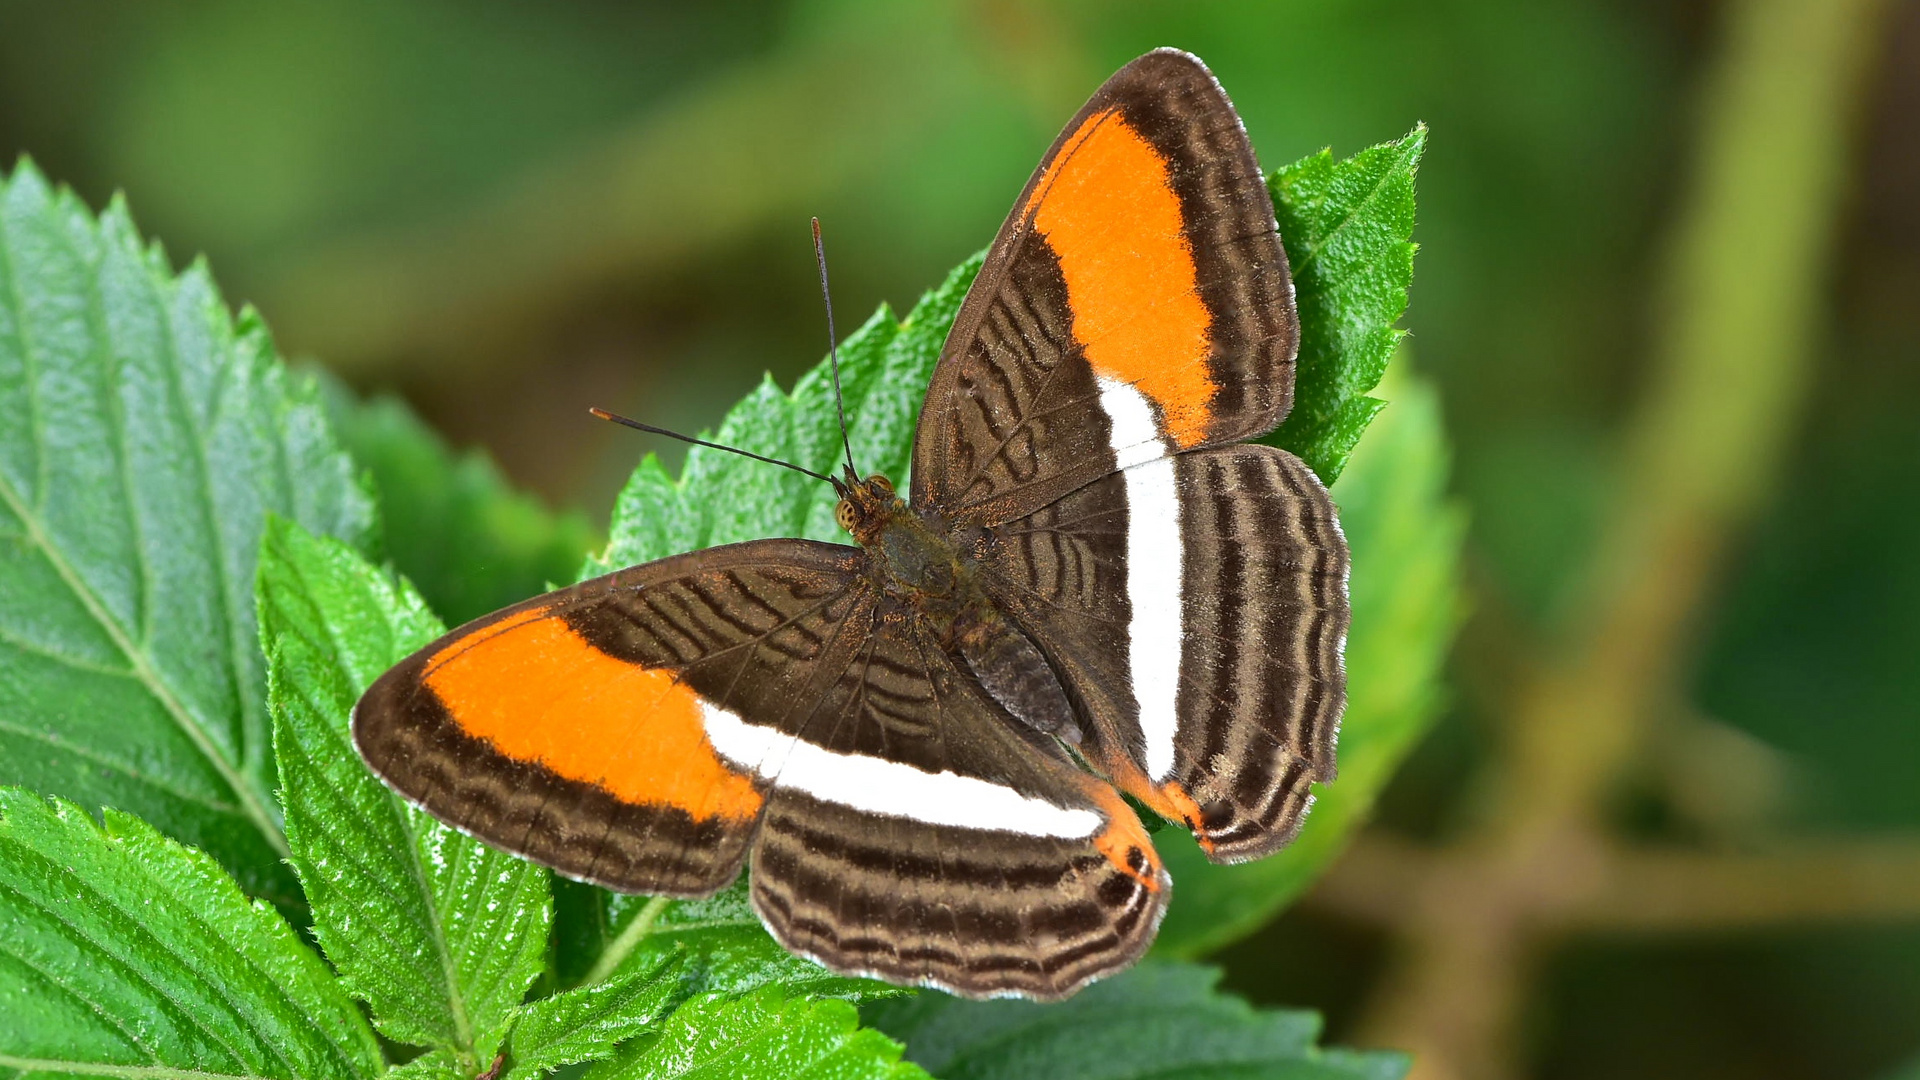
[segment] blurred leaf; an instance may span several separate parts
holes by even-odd
[[[1296,453],[1329,485],[1339,477],[1361,434],[1385,403],[1365,395],[1379,383],[1403,331],[1394,326],[1407,307],[1414,257],[1415,175],[1426,141],[1426,128],[1421,125],[1400,140],[1375,146],[1339,162],[1326,150],[1278,170],[1270,180],[1280,232],[1288,252],[1301,325],[1295,400],[1287,420],[1266,441]]]
[[[649,1080],[751,1077],[758,1080],[806,1077],[887,1080],[925,1079],[924,1071],[900,1060],[902,1048],[879,1032],[859,1027],[859,1015],[853,1006],[843,1001],[817,1001],[791,996],[782,987],[770,986],[743,996],[713,995],[691,1001],[672,1014],[657,1037],[636,1042],[613,1061],[594,1066],[585,1076],[590,1080]]]
[[[1353,619],[1345,651],[1350,697],[1338,741],[1339,779],[1321,787],[1300,836],[1287,849],[1257,862],[1222,867],[1208,861],[1187,835],[1165,830],[1155,839],[1175,880],[1175,894],[1155,948],[1163,954],[1193,957],[1256,930],[1315,879],[1365,817],[1400,761],[1431,723],[1439,703],[1441,669],[1461,612],[1458,569],[1465,520],[1446,498],[1448,457],[1437,396],[1427,383],[1410,379],[1390,384],[1392,400],[1332,490],[1352,552],[1351,594]]]
[[[97,220],[70,192],[55,192],[29,163],[0,181],[0,781],[130,811],[220,859],[250,892],[284,902],[298,901],[272,796],[263,661],[259,653],[250,593],[265,515],[280,513],[319,533],[363,543],[375,513],[329,429],[312,385],[287,376],[257,315],[230,316],[203,264],[174,276],[159,248],[144,246],[124,205],[116,200]]]
[[[611,1055],[618,1044],[648,1031],[679,1002],[687,985],[681,956],[672,953],[662,961],[604,981],[531,1002],[522,1009],[509,1042],[511,1065],[506,1080],[530,1080],[559,1066],[603,1059]]]
[[[733,885],[710,899],[673,902],[661,912],[617,970],[627,972],[647,970],[677,954],[687,955],[701,991],[739,993],[775,983],[815,998],[838,998],[858,1003],[906,995],[912,991],[874,980],[841,976],[784,949],[768,935],[750,903],[745,875]],[[644,905],[636,898],[619,896],[613,922],[619,929],[629,927]]]
[[[1313,1012],[1259,1010],[1215,988],[1220,973],[1213,968],[1148,961],[1123,974],[1096,983],[1064,1002],[1048,1004],[1012,1000],[970,1001],[926,991],[913,1000],[869,1006],[868,1015],[878,1028],[907,1043],[910,1059],[946,1080],[1023,1080],[1032,1076],[1058,1080],[1121,1080],[1175,1076],[1192,1080],[1279,1078],[1290,1080],[1396,1080],[1406,1074],[1409,1060],[1402,1054],[1322,1050],[1314,1045],[1322,1024]]]
[[[1884,1075],[1883,1080],[1920,1080],[1920,1057],[1916,1057],[1904,1065]]]
[[[362,763],[349,740],[348,722],[353,703],[375,677],[441,632],[418,596],[339,542],[315,537],[292,523],[274,519],[262,547],[258,591],[262,636],[270,664],[269,695],[294,862],[312,905],[317,938],[349,987],[370,1004],[381,1032],[398,1041],[449,1050],[474,1073],[491,1060],[513,1011],[544,965],[550,912],[546,870],[449,829],[389,791]]]
[[[375,1035],[327,968],[270,906],[247,898],[211,858],[164,838],[147,823],[109,808],[103,829],[82,808],[15,788],[0,788],[0,1077],[53,1076],[181,1077],[203,1075],[311,1080],[356,1080],[377,1075],[384,1067]]]
[[[361,403],[337,380],[322,379],[329,416],[356,463],[368,472],[382,511],[386,555],[449,625],[457,625],[570,579],[588,550],[598,543],[584,517],[577,512],[552,513],[536,499],[512,488],[488,456],[473,450],[456,453],[398,398],[380,397]]]

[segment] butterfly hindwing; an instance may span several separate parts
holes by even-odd
[[[991,525],[1020,517],[1117,468],[1173,452],[1238,441],[1273,429],[1288,411],[1298,334],[1291,285],[1269,195],[1243,129],[1227,97],[1197,58],[1161,49],[1130,63],[1105,84],[1066,128],[1014,206],[956,320],[928,391],[914,452],[913,502],[938,509],[957,523]]]
[[[864,644],[786,750],[753,851],[752,901],[770,930],[784,945],[839,970],[940,987],[971,996],[1009,994],[1054,999],[1138,957],[1150,942],[1167,900],[1168,879],[1138,819],[1109,786],[1075,767],[1056,743],[1009,723],[917,618],[883,600],[876,605]]]
[[[1295,456],[1271,447],[1248,445],[1198,451],[1149,462],[1094,482],[1030,516],[995,530],[992,587],[1023,628],[1039,643],[1093,722],[1083,751],[1124,789],[1170,819],[1187,823],[1214,859],[1235,862],[1273,852],[1293,837],[1309,804],[1309,782],[1333,779],[1334,740],[1346,693],[1341,651],[1349,619],[1346,551],[1331,501],[1311,471]]]
[[[765,805],[769,783],[721,742],[742,715],[779,717],[816,690],[810,682],[845,644],[842,629],[866,597],[865,554],[855,549],[794,539],[738,544],[634,567],[523,603],[458,628],[381,676],[356,707],[352,732],[362,755],[391,785],[447,823],[574,877],[629,891],[689,896],[711,894],[735,878]]]

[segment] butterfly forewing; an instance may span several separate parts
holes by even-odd
[[[928,389],[914,455],[914,500],[962,523],[995,524],[1024,516],[1114,469],[1172,452],[1245,439],[1275,428],[1289,408],[1297,332],[1291,285],[1267,189],[1233,107],[1207,70],[1188,54],[1161,49],[1127,65],[1099,90],[1056,142],[1013,207],[954,325]]]
[[[869,597],[862,551],[799,540],[769,540],[729,546],[634,567],[523,603],[464,625],[377,679],[354,711],[353,734],[362,756],[394,787],[447,823],[573,876],[628,891],[684,895],[711,894],[736,877],[764,807],[769,783],[741,753],[727,758],[712,736],[747,714],[775,725],[805,705],[814,678],[853,646],[844,630]]]

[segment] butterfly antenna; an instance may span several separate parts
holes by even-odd
[[[853,463],[845,414],[837,351],[837,336],[834,326],[833,306],[831,300],[820,222],[815,216],[812,220],[812,231],[829,332],[830,360],[836,397],[836,403],[849,479],[857,479],[859,474]]]
[[[784,467],[828,483],[844,496],[845,486],[842,481],[786,461],[765,456],[742,449],[701,439],[658,426],[648,424],[592,406],[589,411],[598,418],[645,432],[661,435],[694,445],[723,451],[760,461]]]

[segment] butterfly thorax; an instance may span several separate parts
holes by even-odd
[[[954,541],[943,521],[922,515],[898,496],[888,478],[876,475],[849,485],[836,513],[839,522],[868,553],[880,589],[902,599],[932,617],[955,616],[978,601],[973,563]]]
[[[943,649],[966,665],[986,692],[1014,718],[1036,730],[1078,744],[1082,735],[1064,686],[1036,644],[1006,617],[982,585],[979,547],[986,542],[985,532],[975,536],[958,534],[939,515],[919,512],[898,496],[886,477],[876,476],[847,486],[836,517],[869,554],[877,588],[894,601],[896,611],[909,612]]]

